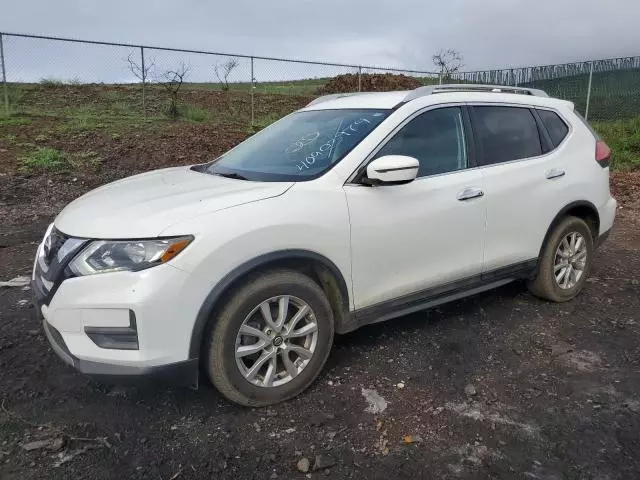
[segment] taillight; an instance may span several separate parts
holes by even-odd
[[[605,142],[599,139],[596,144],[596,150],[595,157],[597,162],[604,168],[608,167],[610,163],[611,155],[611,150]]]

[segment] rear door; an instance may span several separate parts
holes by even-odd
[[[496,104],[470,105],[472,123],[478,152],[478,164],[485,178],[487,210],[486,238],[484,260],[484,272],[490,272],[505,267],[516,267],[529,261],[537,259],[544,237],[551,222],[562,206],[562,192],[570,183],[571,174],[562,154],[562,143],[569,130],[566,124],[558,116],[559,124],[555,122],[554,141],[544,126],[537,110],[525,106]]]

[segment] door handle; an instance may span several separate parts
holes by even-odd
[[[554,168],[546,172],[546,179],[552,180],[551,179],[559,178],[565,175],[566,172],[564,170],[556,168]]]
[[[467,187],[458,193],[457,198],[460,201],[464,201],[476,198],[483,197],[484,193],[481,189],[473,187]]]

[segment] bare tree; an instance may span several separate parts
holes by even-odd
[[[240,62],[235,58],[230,58],[221,65],[215,64],[214,69],[215,73],[222,87],[222,91],[229,91],[229,85],[228,78],[232,71],[238,67]]]
[[[168,70],[162,73],[158,79],[158,82],[165,88],[168,93],[170,98],[170,102],[167,114],[170,118],[175,119],[179,118],[178,101],[178,96],[180,89],[183,84],[186,77],[190,71],[190,67],[183,62],[174,70]]]
[[[155,60],[151,60],[142,64],[142,61],[138,62],[132,52],[127,58],[129,71],[139,80],[142,82],[144,82],[149,78],[155,67]]]
[[[434,64],[439,70],[441,80],[449,80],[453,74],[459,71],[463,65],[463,59],[460,53],[454,49],[441,49],[438,53],[433,55],[432,59]]]
[[[144,51],[141,46],[141,57],[139,63],[134,56],[133,52],[129,54],[128,59],[127,57],[129,71],[142,83],[142,98],[143,112],[146,118],[146,83],[150,75],[153,71],[155,67],[155,60],[151,60],[147,62],[144,61]]]

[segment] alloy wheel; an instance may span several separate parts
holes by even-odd
[[[307,303],[297,297],[286,295],[281,295],[267,299],[252,309],[243,322],[237,334],[235,348],[236,364],[244,378],[252,384],[262,387],[276,387],[290,382],[308,365],[315,352],[318,340],[318,325],[314,313]]]
[[[556,251],[553,271],[556,283],[561,289],[569,289],[574,287],[580,280],[584,274],[587,263],[587,254],[588,256],[587,244],[584,238],[579,232],[573,231],[564,236]]]

